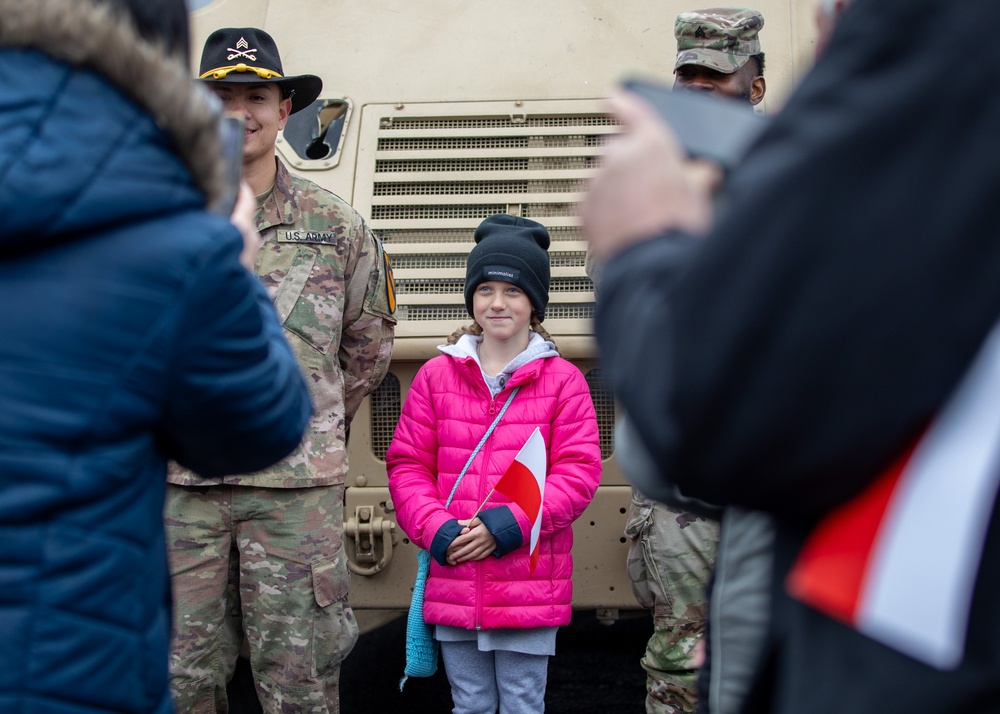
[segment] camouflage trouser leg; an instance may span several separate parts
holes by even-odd
[[[171,688],[176,711],[194,714],[211,714],[228,711],[226,684],[233,674],[239,647],[240,633],[232,628],[235,591],[229,585],[231,567],[235,569],[231,556],[233,546],[228,493],[221,489],[212,496],[207,490],[168,485],[165,512],[165,521],[174,603],[173,635],[170,660]],[[209,519],[200,517],[206,511],[215,511]],[[194,510],[187,505],[193,500],[199,503]]]
[[[205,660],[204,649],[213,646],[215,633],[225,629],[223,620],[200,620],[200,584],[191,580],[197,566],[182,567],[184,563],[196,563],[206,550],[204,539],[217,531],[207,523],[229,522],[239,559],[238,577],[243,626],[250,646],[251,664],[262,708],[268,714],[309,712],[335,714],[339,712],[339,666],[356,642],[358,629],[346,600],[349,581],[343,544],[343,486],[296,489],[267,489],[244,487],[185,489],[187,497],[168,508],[168,531],[177,604],[174,651],[172,655],[172,681],[184,680],[197,662]],[[179,705],[178,711],[191,711]]]
[[[694,658],[695,647],[704,634],[708,611],[706,590],[716,558],[719,536],[719,522],[650,501],[634,490],[626,530],[630,543],[627,565],[632,588],[638,602],[653,611],[654,629],[641,663],[647,674],[646,714],[692,713],[697,705],[697,668]]]

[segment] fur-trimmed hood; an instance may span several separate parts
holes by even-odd
[[[81,231],[90,227],[87,222],[109,213],[107,205],[113,192],[130,205],[133,193],[166,189],[166,205],[180,206],[179,188],[193,183],[205,203],[211,203],[221,192],[225,182],[217,128],[220,105],[206,89],[192,79],[184,62],[140,36],[131,23],[110,5],[81,0],[0,0],[0,51],[8,78],[0,89],[0,198],[0,214],[0,246],[12,232],[41,227]],[[140,209],[165,210],[142,198],[140,206],[124,205],[128,216],[141,215]],[[24,214],[41,209],[42,216],[20,220],[9,213]],[[112,176],[104,188],[97,182]]]

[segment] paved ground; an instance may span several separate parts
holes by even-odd
[[[598,623],[593,612],[577,612],[570,626],[560,629],[557,641],[557,654],[550,660],[548,685],[546,693],[546,714],[602,714],[613,711],[617,714],[643,714],[644,674],[638,663],[652,627],[649,615],[619,621],[609,627]],[[432,678],[408,680],[404,693],[398,691],[404,660],[405,617],[362,636],[342,668],[341,714],[376,714],[402,712],[409,714],[443,714],[451,711],[449,687],[442,668]],[[261,711],[247,684],[248,668],[241,666],[230,688],[231,711],[235,714],[253,714]]]

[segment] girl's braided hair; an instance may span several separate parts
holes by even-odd
[[[465,334],[476,336],[481,335],[483,331],[481,326],[474,321],[472,324],[463,326],[455,330],[447,339],[447,344],[455,344]],[[554,341],[537,317],[533,315],[530,324],[530,329],[538,334],[544,339],[551,342],[555,345]],[[557,353],[559,347],[555,347]]]

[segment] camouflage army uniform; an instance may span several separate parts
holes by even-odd
[[[627,562],[630,583],[637,601],[653,612],[654,630],[640,664],[647,672],[646,714],[670,714],[695,711],[697,703],[697,684],[698,668],[694,660],[694,648],[704,635],[708,614],[706,588],[715,564],[719,538],[719,522],[649,500],[633,487],[632,501],[627,518],[626,533],[630,540]]]
[[[166,520],[175,602],[175,629],[171,665],[172,686],[178,712],[226,711],[225,684],[232,675],[244,631],[259,696],[265,712],[339,712],[339,665],[352,648],[359,633],[347,600],[349,577],[343,543],[343,496],[347,468],[346,431],[363,398],[375,389],[388,369],[393,336],[391,273],[381,245],[358,214],[342,200],[309,181],[292,176],[279,160],[275,186],[257,212],[256,223],[264,239],[255,270],[268,289],[312,391],[315,413],[301,446],[283,461],[266,471],[209,480],[192,473],[170,470]]]
[[[641,663],[647,674],[646,714],[670,714],[694,712],[698,704],[698,670],[694,650],[705,633],[709,610],[707,588],[715,566],[719,546],[720,526],[718,521],[652,501],[634,488],[625,534],[631,539],[626,563],[636,601],[653,612],[654,628]],[[763,14],[751,8],[719,7],[680,13],[676,18],[674,30],[677,46],[674,69],[687,65],[703,66],[725,74],[732,74],[761,52],[759,33],[764,24]],[[623,456],[623,469],[650,469],[634,451]]]

